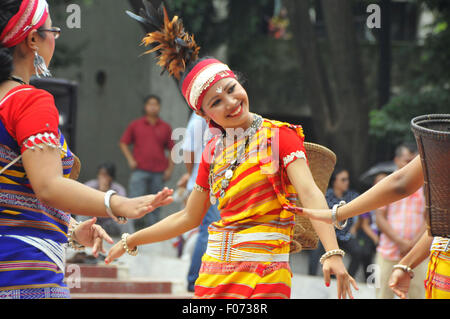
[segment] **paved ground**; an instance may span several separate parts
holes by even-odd
[[[186,294],[186,278],[190,262],[188,253],[181,258],[176,258],[176,250],[171,243],[174,241],[165,241],[167,242],[158,243],[139,247],[140,251],[139,255],[136,257],[125,255],[115,262],[120,268],[119,276],[126,278],[157,278],[160,280],[169,280],[175,283],[174,288],[174,294]],[[294,275],[292,279],[292,299],[321,299],[336,298],[337,294],[336,283],[332,281],[331,286],[327,288],[324,284],[323,277],[313,276],[307,276],[308,254],[306,253],[295,254],[291,259],[291,265]],[[354,293],[355,298],[371,299],[375,298],[375,291],[365,284],[358,282],[360,290]],[[357,274],[358,279],[362,274]],[[349,260],[345,259],[346,265]]]

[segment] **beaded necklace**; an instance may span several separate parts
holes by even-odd
[[[243,161],[244,157],[246,153],[251,140],[256,133],[261,127],[263,122],[263,118],[259,115],[253,113],[254,119],[251,125],[243,134],[245,137],[245,142],[240,144],[236,152],[236,156],[231,160],[230,165],[225,172],[224,178],[218,186],[220,191],[218,193],[220,198],[224,198],[227,188],[229,187],[230,181],[233,177],[236,169]],[[217,203],[217,198],[213,191],[213,187],[214,181],[217,177],[214,173],[214,167],[216,158],[219,151],[223,154],[224,159],[226,155],[224,144],[225,133],[218,138],[216,143],[213,158],[210,167],[209,177],[210,195],[210,201],[213,206]]]

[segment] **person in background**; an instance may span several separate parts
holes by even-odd
[[[381,287],[376,289],[377,298],[384,299],[390,299],[394,297],[394,292],[390,289],[388,281],[392,271],[392,267],[398,263],[402,257],[406,255],[420,238],[426,229],[425,216],[425,201],[422,187],[409,196],[382,208],[378,209],[376,213],[376,219],[377,225],[381,233],[379,245],[377,251],[376,262],[380,268],[380,281]],[[422,263],[417,269],[415,278],[411,282],[409,297],[413,299],[423,298],[425,294],[425,289],[423,285],[426,275],[426,263]],[[407,145],[401,145],[396,148],[394,162],[399,170],[406,166],[417,155],[414,147]]]
[[[199,166],[205,145],[208,140],[204,140],[205,133],[208,129],[208,126],[205,120],[200,116],[193,112],[188,123],[185,140],[182,148],[183,150],[184,161],[187,171],[180,179],[177,186],[182,187],[186,187],[188,193],[191,193],[194,187],[197,176]],[[199,227],[199,232],[192,257],[187,279],[188,279],[188,285],[187,290],[194,293],[195,282],[198,278],[201,265],[201,260],[206,250],[208,242],[208,228],[211,223],[220,220],[220,214],[217,205],[211,205]]]
[[[132,172],[129,182],[129,196],[134,197],[141,196],[145,194],[153,193],[162,188],[164,183],[170,180],[174,168],[174,164],[171,158],[170,153],[174,145],[172,138],[172,130],[171,126],[160,118],[161,100],[157,95],[148,95],[144,101],[144,116],[133,121],[126,129],[120,140],[120,148],[125,157]],[[157,209],[145,217],[145,226],[150,226],[160,220],[160,211]],[[133,152],[128,148],[133,145]],[[166,150],[169,150],[169,156],[166,155]]]
[[[360,215],[351,231],[356,236],[357,248],[352,256],[352,264],[355,264],[356,270],[357,273],[359,266],[363,266],[363,271],[366,282],[373,273],[373,269],[369,266],[373,264],[373,260],[376,252],[376,248],[379,242],[379,233],[376,225],[375,216],[375,211],[371,211]],[[378,173],[374,179],[374,185],[387,176],[387,173]]]
[[[359,194],[349,188],[350,184],[349,172],[346,169],[337,167],[334,171],[330,180],[330,187],[326,193],[326,197],[327,203],[330,208],[342,201],[349,202],[358,196]],[[350,218],[345,228],[341,230],[336,229],[336,236],[338,241],[338,245],[349,255],[353,255],[357,248],[357,243],[350,231],[354,223],[354,219]],[[320,257],[324,252],[323,246],[319,243],[318,248],[310,252],[309,266],[308,273],[315,276],[317,273],[317,268]],[[355,275],[357,268],[356,262],[352,262],[349,267],[348,271],[351,277]]]
[[[97,174],[97,178],[87,181],[85,185],[98,190],[105,192],[112,190],[116,191],[118,195],[126,197],[127,193],[124,187],[120,183],[115,182],[116,174],[116,167],[114,163],[110,162],[104,162],[98,166]],[[126,232],[134,232],[134,229],[132,223],[128,223],[123,225],[115,223],[112,219],[108,218],[99,217],[96,222],[103,227],[107,231],[110,236],[116,237],[120,237],[121,233]],[[83,221],[87,218],[84,216],[77,216],[77,220]]]

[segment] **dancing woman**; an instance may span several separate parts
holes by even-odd
[[[450,238],[436,237],[431,237],[426,231],[421,238],[405,257],[401,259],[398,265],[395,265],[390,279],[390,285],[394,292],[396,294],[403,299],[407,298],[410,280],[414,275],[413,269],[429,257],[427,276],[425,281],[426,295],[426,299],[450,299]],[[331,210],[310,209],[304,208],[302,213],[310,218],[330,223],[340,222],[346,219],[389,204],[415,193],[424,183],[424,179],[420,156],[418,156],[404,167],[385,178],[370,189],[351,202],[338,208],[334,214]]]
[[[110,217],[122,223],[128,218],[138,218],[157,207],[171,202],[171,190],[166,189],[158,194],[132,199],[112,195],[112,191],[105,193],[94,190],[69,178],[76,158],[70,151],[64,138],[58,128],[59,116],[52,96],[45,91],[37,89],[29,84],[31,75],[49,75],[48,66],[54,53],[55,41],[61,31],[53,26],[45,0],[2,0],[0,4],[0,298],[70,298],[69,290],[63,282],[65,269],[63,244],[70,243],[75,249],[84,246],[93,247],[94,256],[102,249],[102,239],[113,243],[110,237],[95,223],[96,217],[78,225],[68,212],[79,215]]]
[[[195,298],[290,298],[292,272],[289,266],[289,255],[296,207],[291,205],[291,199],[299,197],[306,207],[327,208],[326,200],[314,181],[308,166],[302,127],[266,119],[249,111],[250,103],[246,92],[228,66],[214,58],[198,58],[199,48],[192,37],[184,31],[182,23],[176,16],[170,21],[165,8],[161,7],[157,13],[150,2],[144,2],[146,9],[136,19],[157,30],[144,37],[144,44],[153,45],[159,56],[159,64],[167,69],[179,82],[182,93],[190,107],[199,115],[205,118],[218,134],[210,140],[204,151],[195,186],[184,209],[150,227],[130,235],[124,234],[121,241],[110,250],[106,262],[111,262],[126,252],[135,254],[139,245],[170,239],[198,226],[211,204],[218,202],[221,219],[210,226],[208,246],[195,287]],[[327,252],[322,258],[325,284],[329,285],[331,273],[337,276],[339,298],[352,297],[351,284],[357,289],[356,283],[347,272],[342,259],[344,252],[338,248],[333,226],[320,222],[312,223]]]

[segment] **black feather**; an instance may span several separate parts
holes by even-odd
[[[142,17],[135,14],[134,13],[127,10],[126,13],[133,19],[145,25],[145,26],[149,26],[149,22],[144,18],[142,18]]]

